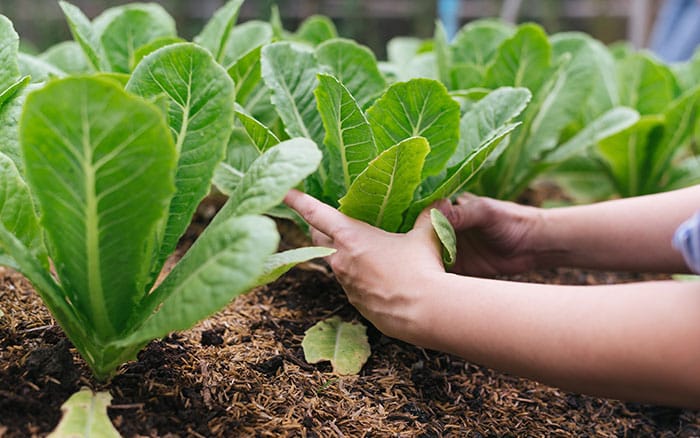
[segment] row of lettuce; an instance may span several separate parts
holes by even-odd
[[[107,378],[152,339],[192,326],[247,290],[270,281],[300,261],[329,254],[326,248],[303,248],[277,254],[278,233],[266,214],[291,216],[280,203],[287,190],[297,186],[347,214],[392,232],[410,230],[419,212],[436,200],[466,191],[513,200],[544,174],[586,200],[651,193],[692,184],[700,180],[693,144],[697,135],[700,59],[672,67],[620,45],[611,49],[583,33],[549,35],[535,24],[513,26],[489,19],[470,23],[450,42],[438,23],[434,39],[395,38],[387,45],[388,60],[380,63],[367,47],[340,37],[328,17],[309,17],[294,34],[284,29],[277,13],[269,21],[236,22],[243,0],[229,0],[190,43],[179,37],[172,17],[159,5],[135,3],[108,9],[92,21],[70,3],[60,3],[75,41],[61,43],[36,56],[18,52],[19,39],[9,20],[0,17],[0,263],[24,273],[99,379]],[[164,280],[156,280],[211,185],[230,197],[209,227]],[[452,250],[446,237],[446,262]]]

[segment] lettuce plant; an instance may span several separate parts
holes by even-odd
[[[0,14],[0,171],[9,176],[0,182],[1,193],[0,198],[0,223],[14,230],[18,239],[26,245],[31,247],[39,253],[43,252],[38,234],[38,225],[35,220],[31,202],[24,203],[28,196],[28,190],[18,172],[22,169],[19,147],[18,124],[29,78],[20,74],[18,56],[19,37],[15,31],[10,20]],[[9,266],[14,266],[14,261],[0,250],[0,263]]]
[[[400,78],[428,77],[441,81],[467,109],[490,91],[502,87],[525,87],[532,93],[532,102],[515,120],[520,123],[503,146],[503,152],[494,154],[478,177],[478,183],[471,186],[470,191],[498,198],[514,199],[536,178],[559,163],[588,149],[597,142],[632,125],[638,117],[634,110],[621,107],[616,88],[613,57],[601,43],[583,34],[565,33],[549,36],[536,24],[525,24],[517,27],[495,20],[478,20],[464,26],[452,41],[448,40],[441,25],[437,22],[434,40],[428,42],[412,39],[394,39],[389,44],[390,63],[383,69]]]
[[[259,157],[244,175],[239,189],[215,220],[166,278],[157,282],[165,261],[174,250],[198,203],[208,191],[214,170],[223,157],[233,124],[234,83],[206,49],[190,43],[170,44],[146,56],[132,74],[125,88],[110,75],[78,76],[53,81],[28,94],[20,122],[20,166],[5,155],[0,155],[0,181],[5,188],[0,210],[14,215],[0,224],[0,261],[20,271],[32,282],[45,303],[98,378],[108,378],[118,365],[133,358],[146,342],[175,330],[185,329],[222,307],[237,295],[278,276],[297,261],[327,254],[327,250],[310,249],[292,256],[275,254],[279,238],[273,222],[259,215],[280,202],[286,191],[315,170],[322,156],[313,142],[299,138],[278,144]]]
[[[287,42],[275,43],[264,47],[262,55],[262,77],[272,92],[272,100],[283,123],[287,135],[310,138],[323,146],[324,159],[321,168],[306,183],[307,192],[348,214],[389,231],[406,231],[411,228],[421,210],[438,199],[452,196],[470,182],[501,140],[518,126],[510,121],[523,110],[530,98],[529,90],[521,88],[504,88],[493,92],[462,116],[459,105],[439,82],[427,79],[417,79],[393,84],[377,99],[373,97],[383,82],[374,56],[356,44],[343,40],[330,40],[313,49]],[[357,64],[370,66],[353,70]],[[338,78],[347,78],[348,87]],[[359,101],[370,107],[364,111]]]
[[[654,193],[680,188],[700,182],[698,175],[700,161],[691,147],[694,143],[699,128],[698,115],[700,108],[700,88],[689,79],[688,74],[692,72],[694,60],[670,68],[646,53],[629,51],[622,54],[616,61],[616,81],[620,102],[637,110],[641,116],[638,121],[626,129],[600,141],[588,154],[566,163],[556,170],[555,176],[573,195],[582,200],[598,200],[616,196],[628,197]],[[595,180],[598,184],[592,185],[585,180]]]

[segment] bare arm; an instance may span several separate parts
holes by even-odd
[[[424,211],[411,232],[404,235],[387,233],[349,218],[304,194],[292,191],[285,201],[316,228],[315,240],[339,250],[328,259],[351,303],[383,333],[425,347],[453,353],[471,361],[570,390],[601,396],[700,409],[700,283],[662,282],[604,286],[557,286],[519,283],[467,277],[446,273],[442,267],[437,243]]]
[[[495,281],[444,274],[423,282],[423,301],[418,306],[423,312],[420,318],[425,327],[412,342],[431,348],[456,354],[469,360],[503,371],[530,378],[571,391],[626,400],[700,408],[700,283],[660,282],[604,286],[554,286]]]
[[[579,206],[550,209],[540,209],[466,194],[459,198],[456,205],[443,209],[457,231],[458,239],[458,259],[454,272],[470,275],[485,276],[522,272],[531,269],[563,266],[595,269],[677,273],[688,271],[681,254],[672,247],[672,236],[680,224],[700,208],[700,185],[666,193]]]
[[[541,266],[572,266],[588,268],[614,270],[629,270],[653,272],[687,272],[687,268],[680,253],[671,246],[672,236],[679,225],[700,209],[700,185],[671,192],[581,206],[555,209],[542,211],[543,220],[534,239],[539,256],[537,264]]]

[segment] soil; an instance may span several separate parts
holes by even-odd
[[[485,368],[450,355],[418,348],[386,337],[371,327],[348,303],[334,277],[323,262],[311,262],[298,267],[274,283],[240,297],[216,315],[193,328],[150,343],[132,363],[125,364],[108,384],[97,383],[27,282],[15,272],[0,267],[0,300],[5,316],[0,319],[0,438],[44,436],[59,423],[61,403],[83,386],[112,393],[109,416],[124,437],[267,437],[290,436],[308,437],[575,436],[579,437],[700,436],[700,412],[616,401],[572,393]],[[305,329],[332,315],[367,324],[372,355],[358,376],[335,376],[327,363],[309,365],[304,361],[301,342]],[[649,280],[657,276],[559,269],[529,273],[512,279],[547,283],[594,284]],[[203,226],[194,224],[179,253]],[[205,220],[212,213],[204,209]]]

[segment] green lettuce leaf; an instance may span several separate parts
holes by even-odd
[[[281,203],[286,193],[314,171],[318,166],[321,160],[321,153],[312,141],[302,138],[298,138],[285,141],[267,150],[264,154],[254,161],[230,196],[229,199],[214,220],[213,224],[232,216],[240,216],[246,214],[261,214]]]
[[[317,86],[317,74],[320,68],[313,52],[305,47],[287,42],[280,42],[265,46],[262,51],[262,76],[266,84],[272,92],[272,102],[284,124],[286,131],[290,137],[303,137],[313,140],[320,145],[323,137],[323,128],[321,118],[317,112],[313,93]]]
[[[135,55],[139,48],[158,39],[178,37],[174,20],[160,5],[154,3],[148,4],[133,3],[106,11],[101,15],[110,17],[100,25],[105,26],[98,35],[110,71],[121,73],[131,73],[131,67],[135,64]],[[99,16],[95,21],[96,28],[100,20]]]
[[[127,85],[126,90],[149,99],[164,94],[169,97],[168,122],[174,137],[178,159],[177,173],[175,179],[176,193],[170,204],[170,211],[167,222],[164,226],[158,252],[159,256],[153,272],[155,278],[167,257],[171,254],[188,225],[198,205],[210,189],[211,181],[216,167],[223,159],[234,122],[234,85],[227,73],[212,57],[208,51],[192,43],[181,43],[164,47],[144,58],[132,75]]]
[[[3,92],[18,80],[20,75],[17,58],[19,47],[19,37],[15,31],[12,22],[4,16],[0,14],[0,64],[3,68],[0,68],[0,93]],[[0,101],[0,106],[3,104]]]
[[[361,324],[344,322],[336,316],[317,323],[306,332],[302,344],[306,361],[313,364],[323,361],[330,361],[335,372],[341,375],[347,375],[358,374],[371,353],[366,334],[366,327]]]
[[[391,232],[397,231],[403,220],[403,213],[411,204],[415,190],[420,185],[423,166],[430,151],[427,140],[422,137],[411,137],[384,151],[368,165],[365,171],[358,176],[350,187],[347,194],[339,200],[340,211],[354,218]]]
[[[49,434],[47,438],[71,438],[82,437],[118,438],[121,436],[114,427],[107,413],[107,409],[110,405],[112,397],[108,392],[93,393],[89,388],[83,388],[78,392],[72,395],[62,406],[63,417],[54,431]]]
[[[73,77],[52,82],[28,96],[20,124],[20,135],[28,185],[38,201],[41,220],[52,249],[52,257],[60,277],[70,288],[66,289],[72,302],[89,321],[98,339],[108,339],[122,332],[136,302],[142,295],[150,252],[143,250],[148,247],[156,225],[163,217],[164,209],[173,192],[173,174],[176,156],[163,116],[155,106],[125,92],[113,82],[96,78]]]
[[[119,346],[138,344],[156,338],[163,337],[172,331],[186,329],[220,309],[237,296],[250,290],[263,272],[263,261],[276,251],[279,238],[274,221],[260,216],[244,216],[229,218],[208,229],[206,233],[202,234],[165,280],[145,300],[139,316],[145,318],[144,322],[130,335],[113,343]]]
[[[423,168],[423,176],[435,175],[441,171],[456,149],[459,137],[459,125],[460,111],[459,104],[451,98],[444,86],[436,81],[428,79],[414,79],[410,81],[392,85],[386,92],[367,112],[367,118],[372,128],[379,151],[384,151],[409,138],[419,136],[424,137],[430,145],[430,151]]]
[[[225,5],[215,12],[213,16],[205,26],[199,35],[194,38],[194,42],[210,51],[216,60],[219,62],[223,61],[226,51],[226,46],[229,41],[229,36],[236,23],[243,0],[229,0]]]
[[[334,24],[328,17],[320,15],[312,15],[303,21],[295,34],[295,39],[316,46],[324,42],[338,37],[337,31]]]
[[[27,186],[12,160],[0,152],[0,220],[7,231],[11,232],[22,244],[28,248],[44,267],[48,268],[49,264],[41,230],[32,197]]]
[[[359,106],[363,108],[381,93],[386,88],[386,82],[377,66],[377,61],[372,51],[365,47],[360,45],[353,41],[344,39],[332,39],[323,43],[316,48],[316,56],[320,64],[329,68],[330,74],[346,87],[350,94],[357,101]]]
[[[318,109],[324,124],[326,135],[324,142],[328,171],[328,177],[324,191],[329,199],[338,199],[344,195],[357,176],[364,171],[370,161],[376,157],[377,151],[372,131],[364,114],[351,94],[342,83],[332,76],[319,73],[318,77],[319,85],[315,91]]]

